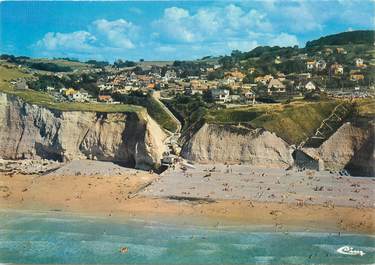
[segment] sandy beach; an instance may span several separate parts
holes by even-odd
[[[0,209],[21,209],[47,211],[59,211],[110,217],[115,218],[137,218],[145,220],[160,220],[185,224],[200,224],[213,226],[228,225],[249,225],[266,226],[270,229],[284,231],[318,231],[374,233],[375,210],[373,206],[373,192],[375,182],[370,178],[343,177],[327,172],[302,172],[253,168],[241,165],[227,167],[226,165],[200,165],[193,169],[182,170],[178,167],[165,172],[160,176],[156,174],[138,170],[121,168],[111,163],[82,161],[69,164],[52,173],[45,175],[0,175]]]

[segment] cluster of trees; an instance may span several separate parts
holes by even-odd
[[[172,100],[165,101],[165,102],[181,120],[183,125],[183,129],[190,127],[194,123],[201,119],[210,107],[212,105],[206,101],[210,101],[210,95],[207,93],[204,95],[195,94],[191,96],[186,95],[178,93]]]
[[[21,65],[24,65],[31,68],[39,70],[54,72],[69,72],[73,70],[70,66],[55,64],[57,63],[45,62],[36,62],[29,59],[31,58],[24,56],[17,56],[5,54],[1,54],[3,55],[0,55],[0,59],[5,60],[8,62]]]
[[[336,45],[359,44],[364,44],[373,45],[373,44],[375,37],[375,31],[373,30],[359,30],[357,31],[345,32],[322,37],[316,40],[306,42],[306,47],[307,49],[318,46],[331,45]]]
[[[27,57],[28,56],[17,56],[5,54],[1,54],[0,57],[1,60],[6,60],[7,62],[14,63],[18,63],[31,58]]]
[[[93,96],[97,96],[99,93],[99,89],[97,85],[98,80],[102,74],[93,73],[87,74],[80,74],[82,75],[71,74],[67,75],[62,78],[52,75],[38,75],[38,79],[27,82],[30,89],[41,91],[46,91],[48,87],[54,87],[55,89],[59,89],[64,87],[67,88],[72,87],[79,90],[82,89],[86,91]]]
[[[109,65],[109,62],[105,61],[89,60],[87,61],[86,62],[86,63],[92,65],[96,68],[102,68]]]
[[[25,64],[27,65],[27,66],[34,69],[52,72],[69,72],[73,71],[73,70],[70,66],[60,65],[54,63],[46,62],[30,62]]]
[[[200,74],[201,72],[201,70],[199,69],[207,67],[209,65],[205,62],[201,62],[185,61],[174,61],[173,66],[174,68],[181,78],[184,78],[188,76],[196,76]]]
[[[132,67],[136,66],[136,63],[132,61],[127,60],[125,61],[124,61],[120,59],[116,60],[114,63],[114,67],[120,68],[127,67]]]

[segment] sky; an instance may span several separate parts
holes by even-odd
[[[92,1],[88,2],[78,1],[67,2],[63,1],[0,1],[0,53],[48,58],[59,57],[68,57],[83,60],[91,59],[113,61],[117,59],[128,60],[186,60],[229,54],[233,50],[248,51],[260,45],[297,46],[303,47],[307,41],[338,32],[365,29],[374,29],[375,0],[303,0],[227,1]]]

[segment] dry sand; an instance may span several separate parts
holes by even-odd
[[[180,181],[174,183],[170,172],[161,177],[147,172],[128,169],[113,174],[104,164],[97,165],[92,163],[87,175],[76,163],[59,170],[59,174],[37,175],[4,175],[0,176],[0,209],[21,209],[62,211],[118,218],[137,218],[145,220],[160,220],[188,224],[223,225],[260,225],[277,230],[294,230],[305,231],[309,230],[374,233],[375,209],[369,205],[347,205],[339,206],[332,204],[318,204],[318,199],[312,204],[303,204],[290,197],[282,203],[267,199],[269,195],[261,196],[259,200],[254,200],[250,195],[246,196],[233,190],[237,182],[229,179],[233,172],[228,177],[229,188],[220,184],[200,183],[199,194],[188,194],[185,199],[180,197],[183,190],[187,187],[198,185],[196,177],[188,178],[182,175]],[[220,186],[222,190],[226,188],[233,194],[228,197],[221,197],[228,192],[223,191],[207,201],[205,194],[210,193],[211,188],[216,189]],[[345,197],[347,193],[351,194],[352,184],[350,190],[335,190],[331,197]],[[266,190],[271,180],[264,176],[264,183],[255,183]],[[373,188],[372,180],[368,179],[369,183],[362,183],[363,179],[359,179],[361,187]],[[254,182],[248,181],[245,187],[239,187],[246,190],[245,194],[250,194],[248,190],[250,186],[254,186]],[[296,196],[305,197],[299,192],[305,192],[304,189],[296,189]],[[280,179],[281,186],[289,185],[286,179]],[[174,199],[168,199],[167,196],[179,195]],[[200,172],[200,179],[208,172]],[[332,179],[331,185],[340,180]],[[273,192],[280,193],[273,187]],[[163,185],[161,192],[159,185]],[[77,168],[80,173],[77,176]],[[372,203],[373,199],[367,199]],[[337,202],[343,201],[339,198]]]
[[[190,198],[188,197],[209,198],[216,200],[234,199],[235,200],[248,200],[262,202],[283,202],[291,204],[300,203],[312,205],[324,205],[358,207],[374,207],[375,197],[375,178],[361,177],[341,176],[337,173],[310,171],[287,170],[275,168],[262,168],[246,165],[228,165],[218,164],[206,165],[198,164],[191,168],[187,168],[183,170],[179,167],[164,172],[163,177],[157,180],[150,186],[146,188],[142,194],[148,196]]]

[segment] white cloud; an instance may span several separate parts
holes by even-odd
[[[271,38],[268,44],[272,46],[278,46],[285,47],[290,46],[299,45],[299,43],[297,37],[294,35],[289,34],[285,33],[281,33],[281,34],[275,36]]]
[[[37,51],[44,56],[66,56],[78,58],[98,58],[109,57],[105,54],[111,54],[110,57],[122,54],[124,50],[135,48],[136,44],[134,41],[138,39],[139,28],[135,25],[123,19],[120,19],[111,21],[104,19],[99,19],[87,26],[87,30],[83,30],[65,33],[57,32],[48,32],[38,41],[32,46],[35,51]]]
[[[288,24],[291,30],[295,32],[302,32],[307,31],[322,30],[323,26],[320,21],[319,16],[321,15],[315,16],[312,7],[308,6],[306,2],[300,2],[298,6],[288,7],[280,10],[284,15],[285,19],[288,19]]]
[[[249,40],[251,41],[245,40],[233,40],[227,42],[227,46],[232,50],[248,51],[253,49],[258,46],[259,46],[258,42],[254,40]]]
[[[165,8],[163,17],[161,19],[154,22],[154,27],[164,33],[169,39],[173,39],[178,41],[187,42],[191,42],[196,41],[200,38],[197,34],[193,33],[193,27],[192,29],[193,23],[192,18],[187,10],[181,8],[175,7]]]
[[[270,31],[272,27],[265,14],[257,10],[253,9],[246,10],[234,4],[231,4],[221,8],[199,8],[196,12],[191,14],[188,10],[177,7],[165,8],[163,17],[153,22],[154,29],[158,32],[161,37],[178,42],[187,43],[210,41],[216,41],[220,39],[231,37],[237,37],[245,34],[250,27],[255,30]]]
[[[90,33],[86,31],[77,31],[70,33],[62,33],[56,32],[58,33],[50,32],[46,33],[43,38],[36,43],[37,46],[49,50],[56,50],[60,49],[65,50],[71,50],[76,51],[82,50],[87,51],[93,49],[93,45],[97,38]]]
[[[133,37],[134,39],[138,32],[138,28],[130,22],[123,19],[113,20],[115,21],[109,21],[105,19],[101,19],[93,22],[93,26],[94,25],[99,34],[104,35],[107,39],[108,43],[116,47],[127,48],[134,48],[135,46],[131,39]]]

